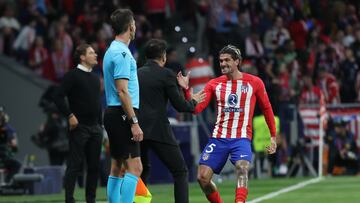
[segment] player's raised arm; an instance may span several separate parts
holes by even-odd
[[[210,102],[213,95],[213,91],[211,89],[211,85],[210,87],[209,82],[205,87],[203,91],[204,91],[205,97],[204,101],[197,104],[193,113],[196,114],[200,113],[201,112],[207,107]]]

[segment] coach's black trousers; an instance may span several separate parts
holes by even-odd
[[[67,163],[67,167],[65,175],[65,199],[66,203],[71,203],[75,202],[73,195],[76,181],[78,176],[82,174],[83,170],[84,163],[86,162],[87,169],[86,184],[86,203],[95,203],[97,182],[98,180],[100,156],[102,139],[102,128],[98,125],[91,126],[80,124],[74,129],[70,132],[69,143],[70,150],[68,156]]]
[[[189,203],[188,180],[188,170],[184,159],[179,146],[177,145],[173,145],[150,140],[145,140],[141,142],[141,158],[143,166],[143,171],[141,177],[145,183],[148,177],[150,169],[150,165],[149,161],[148,152],[149,149],[153,150],[153,151],[165,165],[168,168],[172,175],[174,180],[174,191],[175,203]]]

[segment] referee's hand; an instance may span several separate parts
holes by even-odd
[[[143,132],[138,123],[134,124],[131,125],[131,129],[132,135],[133,135],[132,140],[136,142],[139,142],[143,140]]]

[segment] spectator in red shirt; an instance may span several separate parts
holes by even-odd
[[[301,91],[299,102],[301,104],[320,104],[320,101],[324,99],[324,96],[319,87],[313,85],[313,82],[311,76],[307,75],[304,75],[302,79],[303,83],[303,87]]]
[[[330,73],[326,72],[326,70],[324,67],[320,67],[318,72],[318,76],[317,85],[322,91],[324,94],[325,100],[327,104],[338,104],[340,103],[339,86],[339,85],[334,75]]]
[[[53,50],[50,55],[51,68],[55,73],[55,81],[61,81],[61,80],[66,72],[69,70],[70,64],[69,56],[66,54],[64,52],[63,44],[61,40],[57,39],[54,42],[54,46]]]
[[[302,13],[299,11],[295,11],[294,17],[293,21],[290,22],[288,28],[292,39],[294,40],[296,49],[299,50],[305,50],[306,48],[306,41],[308,30],[306,23],[303,18]]]
[[[166,7],[168,4],[170,8],[170,12],[176,11],[175,10],[175,4],[174,0],[146,0],[146,9],[148,14],[147,16],[150,21],[153,25],[155,28],[164,27],[165,20],[166,16]]]
[[[46,78],[51,80],[55,79],[53,77],[49,77],[49,75],[45,75],[43,74],[47,71],[44,71],[49,64],[48,65],[49,55],[48,51],[44,46],[44,44],[42,36],[37,36],[29,53],[29,65],[32,70],[39,75],[43,75]]]

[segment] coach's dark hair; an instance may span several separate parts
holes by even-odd
[[[127,31],[128,27],[130,24],[134,19],[134,15],[132,11],[128,9],[117,9],[111,14],[110,18],[110,22],[116,36],[117,35],[122,34]]]
[[[146,59],[161,59],[166,52],[167,48],[167,44],[164,40],[156,39],[150,39],[146,44],[144,50]]]
[[[233,60],[239,59],[241,63],[242,59],[241,52],[236,46],[232,45],[228,45],[224,47],[219,51],[219,55],[222,54],[227,54],[232,55],[230,56],[234,59]]]
[[[76,47],[74,55],[74,59],[76,63],[80,63],[81,61],[80,56],[82,55],[86,55],[86,51],[90,46],[91,48],[91,45],[84,43],[85,44],[80,44],[80,45]]]

